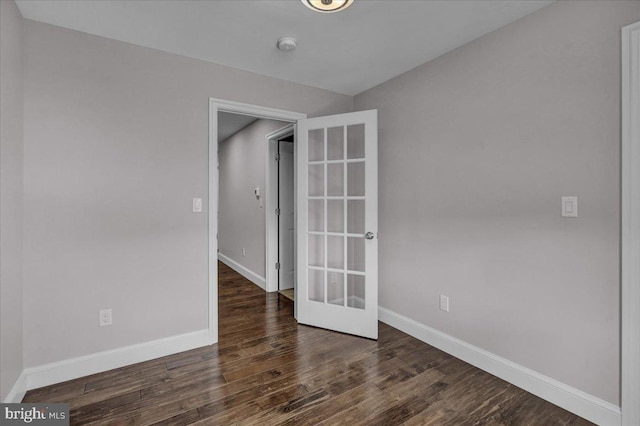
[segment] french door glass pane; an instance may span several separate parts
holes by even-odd
[[[308,272],[308,300],[315,301],[324,303],[324,279],[325,271],[310,269]]]
[[[348,225],[347,233],[362,234],[366,232],[364,227],[365,221],[365,200],[348,200],[347,203],[347,210]]]
[[[309,130],[308,134],[309,156],[309,161],[324,161],[324,129],[315,129],[313,130]]]
[[[331,271],[327,273],[327,302],[331,304],[344,306],[344,273]]]
[[[310,266],[324,267],[325,252],[324,241],[324,235],[319,235],[309,234],[308,237],[308,261]]]
[[[327,194],[329,196],[344,196],[344,166],[343,162],[338,164],[327,164],[327,187],[328,185]]]
[[[325,200],[318,200],[314,199],[308,201],[308,230],[311,231],[321,232],[324,231],[324,206]]]
[[[324,196],[324,164],[309,164],[309,196]]]
[[[338,269],[344,269],[344,237],[338,236],[327,236],[327,263],[329,268]]]
[[[344,232],[344,200],[327,200],[327,232],[333,232],[340,233]]]
[[[360,309],[365,309],[365,277],[361,275],[355,275],[349,274],[347,278],[347,306]]]
[[[365,152],[364,128],[364,124],[360,124],[356,125],[352,125],[347,127],[347,159],[360,159],[364,158]]]
[[[348,163],[347,168],[347,172],[348,181],[347,183],[348,189],[347,196],[365,196],[365,162],[356,162],[354,163]]]
[[[365,239],[362,237],[348,237],[347,252],[347,270],[365,272]]]
[[[329,161],[336,160],[344,160],[344,127],[335,127],[333,128],[327,128],[327,158]]]

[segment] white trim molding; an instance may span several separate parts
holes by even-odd
[[[27,383],[25,370],[23,370],[19,376],[11,389],[5,398],[3,402],[6,403],[20,403],[24,397],[27,389],[26,384]]]
[[[218,253],[218,259],[226,265],[240,274],[256,285],[265,290],[265,278],[252,271],[246,267],[237,262],[221,253]]]
[[[23,373],[25,383],[25,389],[29,390],[62,382],[154,359],[209,345],[209,331],[205,330],[193,332],[111,350],[101,352],[25,369]]]
[[[622,325],[621,366],[621,406],[623,426],[640,425],[640,208],[640,22],[622,28],[622,143],[621,148],[622,180],[621,275],[621,321]]]
[[[379,320],[420,340],[504,380],[550,402],[599,425],[606,426],[619,426],[621,415],[619,407],[579,390],[482,349],[387,309],[379,307]]]

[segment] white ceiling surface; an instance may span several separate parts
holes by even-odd
[[[355,95],[548,5],[553,1],[493,0],[445,1],[425,0],[357,0],[345,11],[332,14],[323,14],[312,11],[297,0],[218,0],[208,1],[174,0],[169,1],[139,0],[120,1],[104,0],[18,0],[17,4],[24,18],[47,23],[109,38],[186,56],[349,95]],[[293,52],[281,52],[276,47],[277,38],[284,35],[296,37],[299,47]]]
[[[252,116],[223,112],[218,112],[218,142],[222,142],[234,134],[256,121],[258,118]]]

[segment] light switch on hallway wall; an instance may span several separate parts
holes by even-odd
[[[578,217],[578,199],[575,195],[570,197],[562,197],[562,217]]]
[[[200,198],[193,198],[192,209],[192,210],[194,213],[198,213],[202,212],[202,199]]]

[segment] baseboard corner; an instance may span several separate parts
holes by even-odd
[[[27,387],[26,389],[27,377],[25,370],[23,370],[16,380],[13,386],[5,398],[3,402],[6,403],[20,403],[24,397],[26,393]]]
[[[266,290],[266,279],[230,258],[221,253],[218,253],[218,259],[220,261],[246,278],[250,281],[264,290]]]

